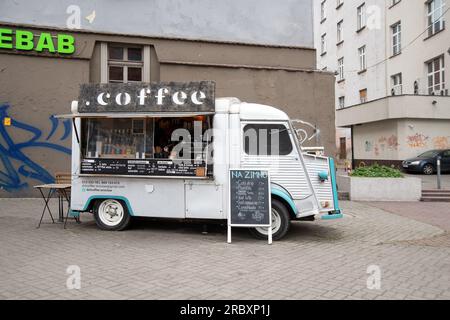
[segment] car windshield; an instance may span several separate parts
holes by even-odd
[[[437,153],[437,151],[433,150],[429,151],[428,151],[419,155],[418,157],[423,158],[434,157]]]

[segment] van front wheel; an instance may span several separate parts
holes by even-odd
[[[94,215],[96,223],[99,228],[103,230],[116,231],[120,231],[125,229],[129,224],[131,219],[126,206],[120,201],[115,199],[105,199],[96,202],[94,209]]]
[[[276,199],[272,199],[272,236],[273,240],[279,240],[283,238],[287,233],[290,227],[290,218],[289,213],[286,207],[283,203]],[[258,227],[256,228],[251,228],[250,231],[252,235],[259,239],[267,239],[268,235],[268,227]]]

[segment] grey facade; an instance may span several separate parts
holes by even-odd
[[[324,145],[327,155],[334,155],[335,150],[334,109],[333,105],[334,77],[332,73],[315,70],[316,51],[312,48],[272,45],[241,44],[217,41],[188,40],[157,37],[138,36],[34,26],[14,23],[0,22],[0,27],[33,32],[35,45],[43,31],[49,33],[56,39],[57,34],[71,34],[75,40],[75,53],[63,54],[12,49],[0,49],[0,197],[19,197],[38,196],[31,186],[52,181],[56,172],[70,172],[71,124],[69,119],[57,119],[52,116],[70,112],[70,102],[78,98],[79,84],[105,82],[105,57],[102,48],[113,45],[138,47],[144,49],[143,81],[193,81],[212,80],[216,82],[216,97],[233,96],[245,101],[271,105],[286,111],[291,118],[300,119],[309,123],[304,129],[311,139],[304,143],[309,146]]]

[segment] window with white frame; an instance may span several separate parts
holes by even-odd
[[[444,12],[445,0],[429,0],[427,3],[427,15],[428,31],[428,35],[431,36],[436,33],[440,31],[445,28],[445,23],[443,15]]]
[[[357,10],[357,30],[359,30],[365,27],[366,25],[366,6],[364,2],[363,4],[358,7]]]
[[[143,48],[141,47],[112,45],[111,43],[108,47],[108,82],[113,83],[120,83],[139,82],[143,81]]]
[[[437,95],[441,94],[445,89],[445,83],[444,60],[444,56],[440,56],[428,62],[427,61],[428,83],[428,93]]]
[[[367,67],[366,62],[366,46],[363,46],[358,49],[359,61],[359,70],[362,71],[366,70]]]
[[[327,50],[326,38],[326,34],[323,34],[321,37],[321,54],[325,54]]]
[[[391,77],[391,94],[394,95],[401,95],[402,93],[402,73],[399,73],[392,76]]]
[[[344,36],[343,31],[343,20],[342,20],[337,23],[337,43],[338,43],[342,42],[344,38],[342,37]]]
[[[340,109],[345,107],[345,96],[340,96],[338,99],[338,108],[340,108]]]
[[[321,14],[321,21],[325,20],[326,18],[326,0],[325,0],[321,2],[320,12]]]
[[[401,53],[401,22],[397,22],[397,23],[391,26],[392,38],[392,54],[395,55]]]
[[[344,80],[344,58],[343,57],[339,59],[338,60],[338,81],[343,80]]]

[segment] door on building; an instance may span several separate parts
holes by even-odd
[[[341,137],[340,140],[340,149],[339,156],[341,160],[346,159],[347,157],[346,137]]]

